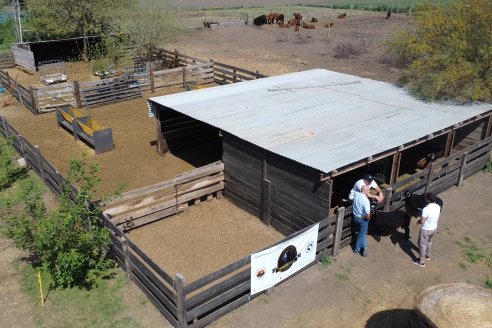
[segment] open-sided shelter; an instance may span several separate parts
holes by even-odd
[[[333,207],[333,195],[347,193],[347,185],[341,182],[337,189],[337,178],[351,171],[360,170],[385,158],[384,168],[378,167],[382,183],[392,184],[398,179],[402,154],[411,153],[419,145],[431,142],[442,148],[441,156],[449,156],[460,142],[477,142],[491,135],[492,104],[477,104],[427,103],[417,99],[405,90],[392,84],[321,69],[311,70],[149,99],[150,115],[157,118],[158,149],[161,154],[201,143],[211,143],[220,148],[225,168],[225,196],[239,206],[251,212],[286,235],[326,218]],[[351,184],[360,176],[351,176]]]

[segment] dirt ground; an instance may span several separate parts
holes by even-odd
[[[178,272],[184,275],[188,283],[200,278],[263,248],[283,239],[283,235],[274,229],[263,224],[260,220],[235,206],[224,199],[214,199],[191,207],[179,214],[134,230],[129,233],[130,239],[137,245],[169,274],[173,276]],[[165,251],[162,246],[165,240]]]
[[[421,291],[433,285],[445,283],[464,282],[483,286],[485,280],[492,277],[492,268],[482,263],[468,265],[464,270],[459,263],[466,263],[464,251],[457,242],[468,236],[488,255],[492,255],[492,209],[491,194],[492,174],[478,173],[465,181],[461,188],[454,187],[439,195],[444,202],[437,235],[433,244],[432,258],[423,269],[411,263],[417,254],[418,229],[415,223],[416,219],[412,220],[410,241],[402,241],[403,232],[398,232],[390,236],[382,237],[380,244],[368,235],[369,255],[366,259],[358,255],[354,255],[350,247],[344,247],[334,263],[325,268],[319,264],[308,269],[281,285],[276,287],[270,296],[262,295],[210,325],[215,328],[236,327],[290,327],[321,328],[330,327],[407,328],[409,315],[416,295]]]
[[[465,261],[464,252],[457,242],[467,235],[489,255],[492,251],[492,210],[491,193],[492,175],[480,173],[465,181],[464,187],[451,189],[440,195],[445,202],[432,259],[424,269],[410,263],[415,256],[418,230],[412,221],[411,242],[402,242],[400,233],[386,237],[379,243],[368,237],[370,252],[368,259],[354,255],[349,247],[344,248],[334,263],[325,267],[316,265],[277,287],[271,296],[263,295],[212,324],[213,327],[408,327],[409,310],[417,293],[431,285],[449,282],[466,282],[482,285],[484,280],[492,277],[492,269],[482,264],[473,264],[464,269],[458,264]],[[297,35],[293,30],[285,31],[274,30],[272,26],[233,26],[193,32],[173,46],[181,52],[204,59],[211,58],[217,61],[272,75],[314,68],[323,68],[394,83],[398,77],[398,70],[381,63],[383,49],[379,43],[400,29],[409,27],[409,18],[405,15],[394,15],[387,21],[381,15],[348,16],[347,20],[323,19],[315,30]],[[58,152],[74,154],[87,152],[90,159],[96,157],[102,164],[103,186],[113,188],[126,180],[132,189],[160,181],[193,166],[171,156],[161,159],[150,144],[155,140],[155,124],[148,118],[144,98],[123,103],[89,110],[95,117],[107,126],[116,127],[113,131],[116,149],[109,153],[96,156],[86,145],[76,143],[67,132],[46,127],[56,125],[54,114],[42,115],[37,123],[27,118],[31,113],[25,108],[21,110],[10,107],[0,111],[29,139],[43,137],[39,147],[56,166],[66,170],[66,162],[55,159]],[[226,223],[227,213],[214,218],[214,206],[221,202],[211,201],[192,208],[177,216],[135,231],[130,236],[153,258],[171,259],[181,257],[179,252],[163,254],[162,243],[172,243],[174,248],[180,248],[182,241],[199,240],[195,245],[189,243],[189,247],[213,247],[206,242],[212,239],[215,249],[220,249],[222,237],[218,234],[211,235],[211,219]],[[368,52],[350,59],[338,59],[333,56],[336,45],[343,42],[361,43],[365,40]],[[278,237],[266,234],[268,238],[256,240],[257,236],[248,233],[244,238],[252,241],[250,250],[245,249],[236,255],[238,260],[246,252],[261,249],[261,243],[270,244]],[[188,281],[202,274],[178,266],[164,268],[167,272],[183,271]],[[157,227],[166,237],[147,238],[142,229],[153,230]],[[205,256],[193,259],[183,259],[191,262],[201,269],[207,262]],[[329,36],[321,26],[330,20],[336,23]],[[246,220],[244,230],[259,221]],[[235,259],[224,259],[225,265]],[[183,233],[181,240],[175,237]]]

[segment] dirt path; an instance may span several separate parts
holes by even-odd
[[[349,247],[344,248],[334,263],[324,268],[320,265],[316,265],[276,288],[271,296],[263,295],[212,324],[211,327],[304,327],[308,328],[337,327],[408,327],[409,311],[412,307],[415,296],[424,289],[435,284],[457,282],[466,282],[477,285],[483,285],[483,281],[492,277],[492,268],[482,264],[470,264],[466,269],[460,268],[460,263],[466,263],[463,249],[456,243],[466,236],[470,237],[486,254],[492,254],[492,207],[491,196],[492,174],[479,173],[467,180],[462,188],[454,187],[440,195],[444,201],[442,216],[439,223],[439,231],[434,243],[433,259],[423,268],[413,265],[410,253],[415,257],[418,232],[415,223],[417,219],[412,220],[411,240],[407,242],[402,241],[400,232],[393,236],[383,237],[380,243],[368,236],[370,254],[368,258],[354,255]]]

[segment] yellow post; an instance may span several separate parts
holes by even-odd
[[[44,308],[44,299],[42,285],[41,274],[39,269],[38,272],[38,280],[39,284],[40,292],[41,303]]]

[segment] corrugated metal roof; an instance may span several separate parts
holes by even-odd
[[[177,111],[209,124],[258,146],[326,173],[426,136],[492,110],[492,104],[459,105],[438,103],[427,103],[416,99],[405,90],[392,84],[320,69],[306,71],[171,95],[151,98],[149,100]]]

